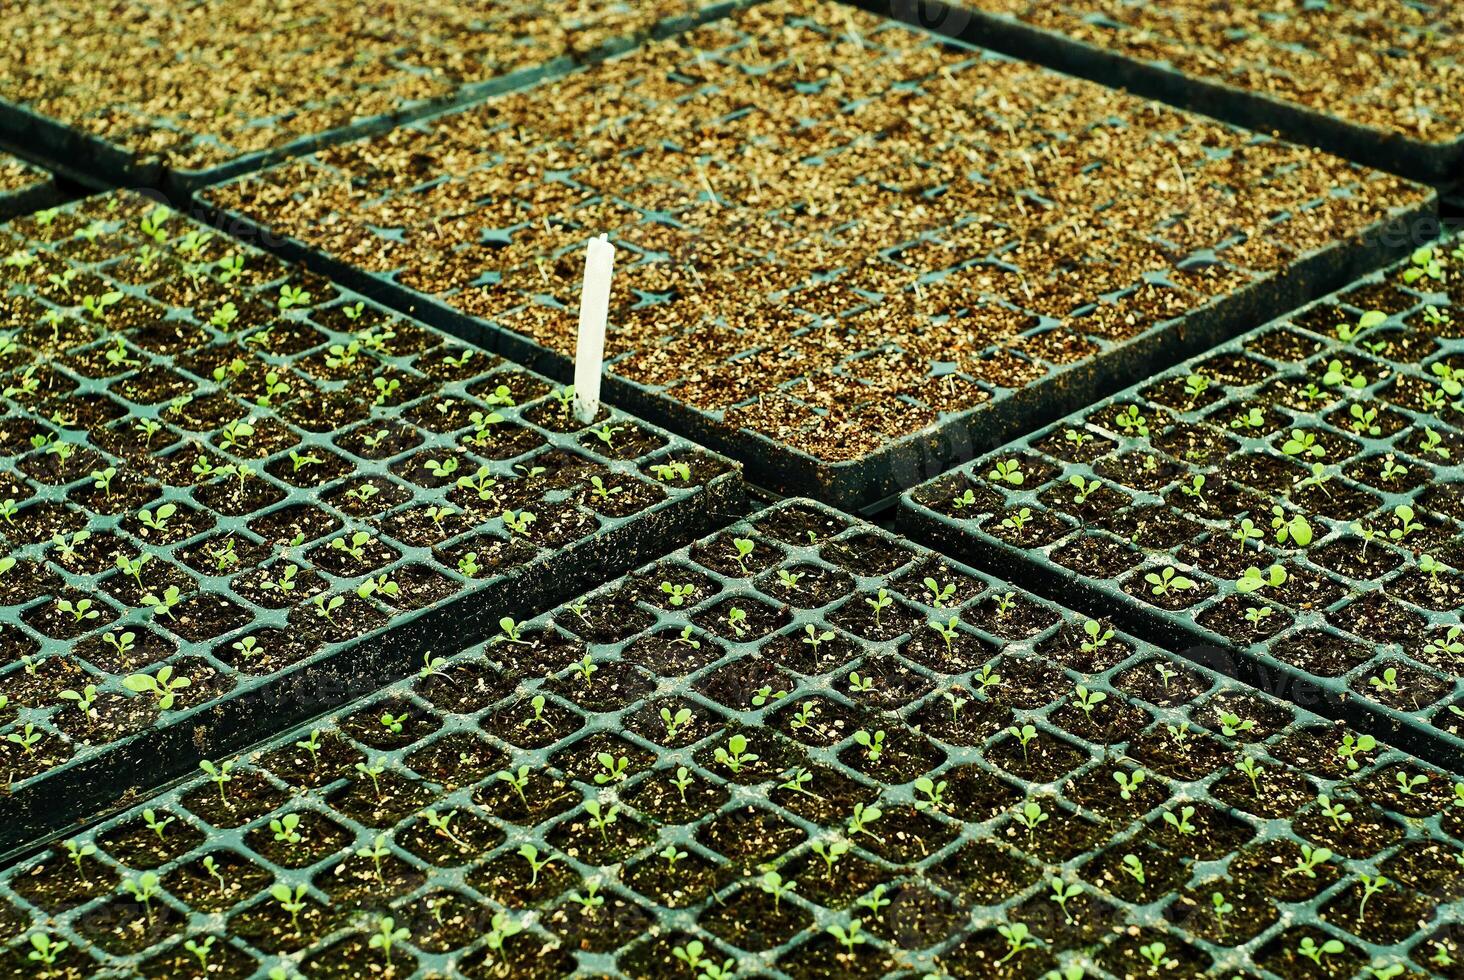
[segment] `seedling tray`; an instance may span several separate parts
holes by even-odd
[[[833,3],[766,3],[563,79],[210,189],[199,196],[220,222],[386,302],[559,378],[568,379],[585,238],[604,232],[620,247],[612,316],[610,392],[638,413],[745,461],[761,485],[864,509],[1080,405],[1372,269],[1413,241],[1436,203],[1431,192],[1370,170],[917,31]]]
[[[216,782],[199,776],[72,840],[79,867],[64,843],[0,873],[0,897],[12,907],[8,966],[57,941],[56,975],[190,976],[205,942],[212,976],[384,976],[407,977],[943,977],[1137,976],[1352,977],[1366,964],[1456,976],[1459,957],[1461,787],[1444,774],[1267,696],[808,501],[787,501],[576,602],[370,698],[253,749]],[[950,644],[926,623],[950,624]],[[1306,948],[1331,972],[1311,971]],[[1123,870],[1130,854],[1145,880]]]
[[[193,768],[201,756],[231,751],[412,672],[427,654],[456,651],[493,633],[499,615],[529,616],[728,522],[742,503],[736,465],[610,409],[588,427],[574,419],[544,379],[445,337],[129,192],[92,197],[0,228],[4,309],[0,494],[0,781],[0,852],[95,813]],[[145,686],[188,678],[171,703]]]
[[[1464,21],[1456,4],[1367,3],[1237,4],[1218,10],[1204,0],[1165,0],[1155,4],[1122,0],[955,0],[900,0],[892,6],[897,16],[954,36],[1260,131],[1321,148],[1358,162],[1433,184],[1453,184],[1464,178],[1464,101],[1446,78],[1464,64]],[[887,13],[891,5],[870,0],[852,1]]]
[[[1053,591],[1093,615],[1112,615],[1131,630],[1210,662],[1261,687],[1458,770],[1464,767],[1460,609],[1463,605],[1464,433],[1457,374],[1464,365],[1464,329],[1452,319],[1450,304],[1460,299],[1461,254],[1452,241],[1419,251],[1415,257],[1011,445],[902,497],[900,527],[972,562],[995,563],[1027,586]],[[1273,563],[1290,577],[1278,587],[1268,581]],[[1169,589],[1169,569],[1194,585]],[[1298,545],[1296,518],[1310,531]],[[1242,521],[1252,527],[1241,551]]]
[[[196,188],[343,140],[386,131],[423,115],[541,80],[719,15],[741,0],[705,3],[700,0],[525,0],[489,4],[417,0],[381,5],[315,0],[293,4],[287,19],[267,0],[249,0],[218,7],[135,0],[104,8],[85,0],[64,0],[47,6],[44,17],[16,4],[0,15],[0,27],[10,42],[0,60],[0,142],[46,160],[53,169],[99,189],[116,186],[159,188],[179,203]]]
[[[62,200],[62,195],[50,175],[13,157],[0,152],[0,220],[6,220],[17,215],[48,207]]]

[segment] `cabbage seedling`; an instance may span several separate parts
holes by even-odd
[[[1310,937],[1303,937],[1297,948],[1297,952],[1311,961],[1319,967],[1322,967],[1322,960],[1324,956],[1340,954],[1344,951],[1345,947],[1343,943],[1335,939],[1327,939],[1320,946]]]
[[[682,707],[673,715],[669,708],[663,707],[660,710],[660,717],[665,727],[665,733],[667,741],[674,741],[684,728],[691,723],[693,716],[690,708]]]
[[[826,927],[826,932],[844,947],[844,955],[850,957],[854,956],[857,946],[868,941],[862,933],[862,921],[856,918],[851,920],[846,928],[836,923]]]
[[[376,933],[371,936],[368,944],[370,949],[380,949],[383,953],[388,973],[392,971],[392,950],[397,944],[407,942],[410,937],[410,931],[404,927],[398,928],[394,917],[387,915],[378,919]]]
[[[151,901],[158,896],[160,880],[156,873],[149,871],[142,874],[137,878],[127,877],[122,884],[122,890],[134,896],[135,900],[143,905],[146,919],[151,920]]]
[[[269,827],[274,836],[274,841],[294,846],[302,842],[303,836],[298,829],[301,819],[300,814],[291,813],[270,820]]]
[[[519,797],[523,806],[526,810],[530,809],[525,792],[529,779],[530,771],[528,765],[522,765],[515,771],[504,770],[497,773],[495,778],[500,781],[508,783]]]
[[[774,901],[774,915],[778,914],[781,898],[797,890],[797,882],[791,879],[785,881],[777,871],[769,871],[764,873],[760,881],[760,887],[763,892],[772,896]]]
[[[1029,744],[1038,737],[1038,731],[1031,723],[1020,727],[1011,726],[1007,729],[1007,733],[1017,740],[1023,750],[1024,763],[1030,763],[1029,750]]]
[[[668,581],[663,581],[660,585],[661,592],[669,597],[670,604],[674,607],[681,607],[695,592],[695,586],[690,584],[674,584]]]
[[[1283,877],[1294,875],[1300,875],[1312,879],[1317,878],[1317,869],[1331,859],[1333,853],[1330,849],[1322,847],[1314,847],[1304,842],[1300,844],[1301,853],[1293,867],[1286,869],[1283,873]]]
[[[881,614],[884,609],[891,605],[893,601],[889,596],[886,590],[881,587],[875,598],[866,597],[864,602],[873,609],[874,613],[875,624],[878,629],[881,625]]]
[[[1391,884],[1391,880],[1381,875],[1373,876],[1366,874],[1360,874],[1359,879],[1363,887],[1363,893],[1359,905],[1359,923],[1365,922],[1365,911],[1368,900],[1375,894]]]
[[[280,905],[282,909],[290,915],[292,928],[297,935],[300,931],[299,914],[307,907],[304,899],[307,889],[306,885],[299,885],[293,891],[286,885],[282,883],[277,883],[270,889],[270,894]]]
[[[191,681],[187,676],[180,675],[174,679],[172,666],[163,666],[156,675],[134,674],[123,678],[122,685],[129,691],[140,694],[144,693],[151,694],[157,699],[159,709],[165,711],[172,709],[176,698],[176,692],[190,687]]]
[[[427,824],[438,835],[450,841],[462,849],[470,846],[462,838],[458,837],[452,828],[451,823],[457,814],[458,810],[452,810],[445,814],[440,814],[435,810],[430,808],[423,811],[420,815]]]
[[[714,753],[714,760],[727,767],[734,775],[740,773],[744,767],[759,760],[759,756],[748,751],[748,742],[745,736],[737,732],[729,737],[726,747],[718,746]]]
[[[1038,941],[1031,933],[1029,928],[1024,924],[1017,921],[1008,925],[998,925],[998,932],[1007,943],[1008,953],[997,962],[1005,963],[1026,950],[1036,948]]]
[[[746,564],[746,559],[751,555],[755,548],[755,544],[752,540],[744,538],[734,538],[732,543],[734,550],[733,558],[741,570],[742,576],[748,576],[750,572]]]
[[[384,858],[390,855],[390,849],[386,843],[386,838],[384,834],[378,834],[370,847],[363,846],[355,851],[356,856],[363,859],[372,861],[376,878],[383,886],[386,885],[382,864]]]
[[[1166,810],[1163,814],[1164,822],[1182,836],[1191,836],[1198,833],[1192,821],[1197,809],[1192,806],[1183,806],[1178,817],[1171,811]]]
[[[520,846],[517,852],[529,865],[531,873],[530,887],[536,885],[540,871],[555,860],[554,856],[550,855],[541,859],[538,850],[533,844],[525,843]]]
[[[1343,735],[1341,744],[1337,750],[1338,756],[1345,761],[1347,767],[1351,772],[1360,769],[1360,764],[1357,760],[1357,756],[1373,751],[1377,746],[1375,738],[1370,735],[1353,736],[1350,732]]]
[[[854,742],[865,750],[866,759],[871,763],[876,763],[881,758],[886,734],[884,730],[878,730],[872,733],[863,729],[854,732],[853,738]]]
[[[1071,923],[1075,921],[1068,907],[1067,903],[1084,891],[1082,884],[1068,884],[1058,877],[1052,877],[1049,882],[1052,892],[1049,899],[1057,904],[1062,911],[1067,922]]]
[[[1150,585],[1152,594],[1156,596],[1163,596],[1175,591],[1187,590],[1195,587],[1194,581],[1182,575],[1172,566],[1167,566],[1157,573],[1147,573],[1144,577],[1145,581]]]
[[[202,760],[199,765],[200,769],[217,785],[221,802],[227,804],[227,800],[225,787],[228,782],[232,781],[231,771],[236,763],[232,761],[227,761],[217,765],[208,760]]]
[[[1042,804],[1034,800],[1029,800],[1022,804],[1022,810],[1016,814],[1016,822],[1026,827],[1026,837],[1029,845],[1037,834],[1037,827],[1048,821],[1048,814],[1042,810]]]
[[[1125,801],[1130,800],[1139,787],[1146,779],[1145,773],[1140,769],[1130,774],[1120,770],[1114,772],[1113,777],[1120,788],[1120,795]]]

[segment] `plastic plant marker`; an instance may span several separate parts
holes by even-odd
[[[221,221],[267,230],[284,252],[448,330],[570,382],[570,322],[580,286],[578,251],[586,233],[606,232],[619,251],[604,390],[639,414],[747,462],[753,481],[779,492],[808,494],[851,510],[873,506],[1009,437],[1250,327],[1257,310],[1288,309],[1403,253],[1434,206],[1432,192],[1400,179],[972,47],[953,44],[840,4],[775,0],[562,78],[380,138],[331,149],[200,193]],[[472,223],[459,220],[461,201],[494,200]],[[546,156],[580,163],[528,181]],[[431,184],[396,178],[434,160]]]
[[[1061,595],[1073,606],[1174,646],[1246,680],[1450,768],[1464,764],[1464,692],[1460,611],[1464,606],[1464,480],[1464,387],[1459,381],[1464,335],[1453,305],[1463,299],[1464,252],[1454,238],[1417,249],[1407,260],[1069,417],[904,495],[899,521],[905,532],[975,564],[999,563],[1016,581]],[[993,477],[1014,467],[1028,475],[1020,485]]]
[[[585,424],[592,422],[597,415],[600,403],[606,333],[615,255],[615,250],[604,234],[590,240],[587,247],[584,280],[582,289],[575,362],[575,402],[577,417]]]
[[[597,428],[580,425],[546,380],[229,239],[139,195],[119,191],[15,220],[0,230],[31,263],[0,264],[4,422],[0,433],[0,757],[0,852],[253,741],[394,680],[495,632],[501,616],[529,617],[731,519],[745,505],[737,466],[610,408]]]
[[[586,0],[507,0],[486,5],[465,0],[414,0],[373,7],[333,0],[300,0],[285,19],[265,0],[242,0],[222,6],[203,18],[179,18],[163,3],[134,0],[102,12],[84,0],[60,0],[48,9],[49,23],[63,22],[84,44],[63,43],[27,11],[8,6],[0,17],[0,27],[11,41],[0,56],[0,117],[7,139],[60,172],[92,186],[156,187],[180,201],[200,186],[308,151],[371,133],[384,132],[434,112],[563,74],[576,66],[618,54],[652,37],[693,27],[737,4],[698,0]],[[158,51],[178,52],[176,63],[158,58]]]
[[[1377,743],[1355,753],[1355,770],[1333,752],[1347,731],[1105,626],[1099,655],[1081,616],[816,504],[792,499],[546,615],[510,625],[486,646],[446,658],[439,675],[406,680],[255,748],[234,769],[227,808],[206,773],[0,873],[9,918],[4,953],[24,959],[43,935],[73,975],[192,971],[209,935],[229,937],[210,951],[246,977],[287,962],[307,975],[385,959],[403,976],[803,977],[832,964],[837,976],[1058,976],[1207,975],[1229,961],[1282,977],[1314,955],[1337,967],[1403,963],[1428,973],[1440,955],[1456,957],[1463,783]],[[958,614],[960,637],[950,649],[921,628],[937,615],[923,579],[955,587],[941,608]],[[743,576],[722,550],[732,534],[778,557],[755,577]],[[120,910],[140,909],[144,892],[157,927],[131,942]],[[719,626],[727,603],[751,610],[756,640]],[[691,600],[675,607],[658,586],[673,572],[697,586]],[[746,696],[777,672],[788,696],[756,706]],[[804,572],[798,606],[783,607],[780,569]],[[1039,730],[1026,758],[1002,732],[1016,723]],[[881,589],[895,600],[877,627],[861,598]],[[876,681],[871,692],[848,692],[841,682],[851,664]],[[574,663],[588,653],[608,676],[586,688]],[[675,703],[691,717],[673,736],[656,711]],[[817,652],[798,649],[811,624],[836,634]],[[872,760],[854,733],[884,733],[882,755]],[[412,719],[400,736],[380,732],[382,715]],[[1253,725],[1227,736],[1221,719],[1240,714]],[[1073,698],[1078,684],[1089,693],[1090,715]],[[624,778],[602,783],[608,757]],[[170,834],[157,845],[146,813]]]

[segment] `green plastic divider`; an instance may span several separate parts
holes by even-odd
[[[727,522],[745,505],[736,465],[610,408],[584,426],[545,379],[441,335],[133,194],[116,193],[83,200],[0,227],[0,394],[7,410],[0,445],[0,853],[119,804],[193,768],[201,757],[234,750],[412,672],[427,654],[457,651],[494,633],[498,615],[531,616]]]
[[[561,317],[579,289],[575,250],[585,236],[606,233],[619,247],[607,390],[636,413],[744,461],[755,483],[855,510],[868,508],[1010,439],[1373,269],[1437,234],[1432,193],[1387,175],[902,26],[838,4],[783,0],[764,4],[557,81],[211,188],[198,196],[220,224],[433,324],[564,380],[570,376]]]
[[[1459,627],[1464,598],[1464,469],[1464,326],[1454,320],[1464,251],[1448,240],[1228,344],[1020,440],[902,498],[899,523],[907,533],[1092,612],[1116,617],[1132,630],[1168,643],[1201,644],[1225,671],[1457,770],[1464,769],[1464,638]]]
[[[205,961],[218,976],[713,977],[1318,977],[1459,975],[1464,783],[1312,715],[809,501],[785,501],[547,616],[512,624],[488,646],[428,665],[421,675],[265,744],[33,859],[0,873],[0,900],[12,907],[8,968],[25,970],[30,952],[56,953],[51,975],[191,976]]]

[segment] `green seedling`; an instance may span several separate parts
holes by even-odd
[[[1007,942],[1007,953],[997,962],[1004,963],[1014,958],[1026,950],[1036,948],[1039,944],[1039,940],[1031,934],[1029,927],[1019,922],[1014,922],[1007,925],[998,925],[998,934]]]
[[[1038,731],[1031,723],[1019,727],[1014,725],[1007,728],[1006,733],[1016,739],[1022,750],[1024,763],[1030,764],[1029,746],[1038,736]]]
[[[1026,828],[1028,832],[1029,845],[1035,838],[1035,832],[1038,826],[1050,819],[1049,815],[1045,812],[1040,804],[1034,801],[1027,801],[1015,817],[1016,821]]]
[[[1130,800],[1139,787],[1146,779],[1145,773],[1141,770],[1137,770],[1130,774],[1118,769],[1112,776],[1119,786],[1122,799]]]
[[[377,931],[371,936],[368,944],[370,949],[380,949],[383,954],[388,974],[392,968],[392,950],[397,944],[407,942],[411,936],[409,930],[403,927],[399,929],[393,916],[383,916],[377,920]]]
[[[300,931],[299,915],[306,907],[305,897],[308,885],[300,884],[293,891],[286,885],[282,883],[276,883],[270,890],[270,895],[290,917],[292,930],[298,935]]]
[[[861,931],[862,927],[861,919],[850,919],[847,928],[835,923],[828,925],[825,930],[833,938],[844,948],[843,956],[854,957],[857,946],[867,941]]]
[[[1319,945],[1310,937],[1305,937],[1300,940],[1297,950],[1299,954],[1321,967],[1324,956],[1336,955],[1342,953],[1346,948],[1341,941],[1334,939],[1328,939]]]
[[[1304,842],[1299,845],[1301,852],[1294,865],[1283,872],[1283,876],[1300,875],[1314,880],[1317,876],[1317,870],[1328,862],[1334,854],[1330,849],[1323,847],[1314,847]]]
[[[748,752],[748,740],[741,733],[730,735],[726,747],[719,746],[715,749],[714,756],[715,761],[723,765],[734,774],[739,774],[746,766],[759,760],[759,755]]]
[[[733,559],[739,567],[743,576],[748,576],[750,572],[746,564],[746,559],[754,552],[755,544],[752,540],[744,538],[734,538],[732,542],[733,548]]]
[[[674,741],[693,720],[693,716],[690,708],[682,707],[673,715],[669,708],[662,707],[659,714],[665,728],[666,741]]]
[[[777,871],[769,871],[764,873],[759,882],[760,887],[763,892],[772,896],[774,901],[774,915],[778,914],[781,899],[797,890],[797,882],[792,880],[784,880]]]
[[[1191,820],[1196,815],[1196,808],[1192,806],[1183,806],[1178,817],[1171,811],[1166,810],[1163,814],[1163,822],[1182,836],[1192,836],[1198,832]]]
[[[920,776],[914,782],[914,792],[924,795],[924,799],[915,800],[914,805],[917,810],[936,809],[942,809],[944,804],[944,794],[948,787],[948,782],[944,780],[936,781],[927,776]]]
[[[303,836],[299,829],[301,818],[299,814],[291,813],[270,820],[269,827],[274,836],[274,841],[291,846],[299,845],[303,840]]]
[[[886,734],[884,730],[878,730],[872,733],[867,730],[861,729],[854,733],[853,739],[855,743],[864,749],[866,759],[871,763],[876,763],[882,755]]]
[[[124,677],[122,681],[123,687],[134,693],[153,695],[157,700],[159,709],[165,711],[170,710],[174,705],[178,692],[189,687],[192,681],[186,676],[173,676],[174,672],[172,666],[163,666],[155,675],[135,674]]]
[[[1067,922],[1071,923],[1075,921],[1068,907],[1068,902],[1082,893],[1084,889],[1082,885],[1065,883],[1060,877],[1053,877],[1049,881],[1052,892],[1048,898],[1060,907]]]
[[[231,774],[235,764],[232,760],[217,764],[208,760],[204,760],[199,763],[199,767],[218,787],[221,802],[227,805],[227,799],[226,786],[233,778]]]
[[[124,879],[121,886],[123,891],[133,896],[136,901],[143,905],[145,917],[150,923],[152,916],[152,901],[157,898],[161,890],[159,876],[154,872],[149,871],[143,873],[136,878],[129,877]]]
[[[517,852],[529,865],[531,873],[530,887],[536,886],[539,874],[546,866],[556,860],[555,856],[549,855],[541,858],[538,850],[533,844],[525,843],[520,846]]]
[[[1152,594],[1156,596],[1166,596],[1173,592],[1188,590],[1195,587],[1196,583],[1189,578],[1179,574],[1177,569],[1172,566],[1167,566],[1157,573],[1146,573],[1144,579],[1151,587]]]
[[[374,840],[371,846],[358,848],[355,853],[358,858],[372,861],[377,881],[384,886],[386,883],[383,870],[383,860],[390,855],[390,849],[386,843],[385,835],[379,834]]]

